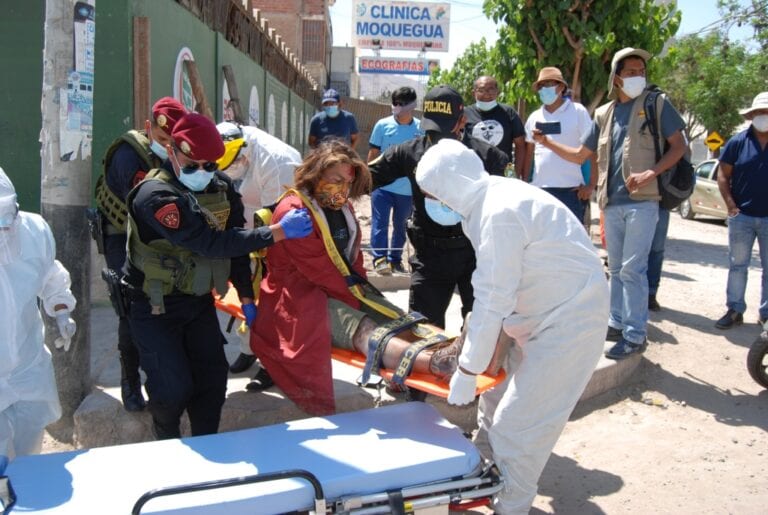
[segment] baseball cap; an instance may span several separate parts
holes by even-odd
[[[156,101],[152,108],[152,116],[155,123],[164,131],[169,135],[173,130],[175,125],[187,112],[183,105],[177,100],[171,97],[163,97]]]
[[[334,89],[329,89],[324,92],[321,103],[324,103],[330,101],[339,102],[340,100],[340,96],[338,92]]]
[[[632,56],[641,58],[647,63],[651,57],[650,53],[642,49],[637,49],[629,47],[617,51],[612,58],[611,71],[608,82],[608,98],[612,99],[616,97],[616,93],[614,85],[614,80],[618,63],[624,59]]]
[[[451,132],[460,118],[464,111],[464,103],[460,94],[454,89],[447,85],[440,85],[433,88],[425,95],[423,105],[423,118],[421,122],[421,128],[425,131],[435,131],[447,134]]]
[[[225,150],[222,139],[213,122],[201,114],[195,113],[189,113],[184,116],[176,123],[171,135],[177,148],[192,160],[215,162],[224,154]]]

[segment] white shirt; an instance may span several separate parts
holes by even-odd
[[[577,149],[581,144],[582,136],[590,131],[592,122],[587,110],[581,104],[566,100],[555,112],[551,113],[542,106],[529,116],[525,126],[527,142],[534,143],[532,132],[537,122],[561,122],[561,133],[548,136],[554,141]],[[541,188],[551,187],[555,188],[576,187],[584,184],[580,165],[566,160],[540,144],[535,143],[534,158],[534,172],[532,184]]]

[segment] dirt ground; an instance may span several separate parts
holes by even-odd
[[[745,364],[749,346],[759,333],[757,308],[760,292],[760,270],[756,247],[748,281],[746,324],[725,332],[714,328],[714,321],[725,312],[725,289],[727,273],[727,228],[717,220],[687,221],[672,213],[659,299],[663,311],[651,314],[648,349],[639,370],[627,384],[578,405],[543,472],[532,513],[582,514],[655,513],[768,514],[768,393],[749,377]],[[66,448],[47,437],[44,452],[53,452]],[[360,217],[365,225],[370,212],[366,202],[357,207]]]

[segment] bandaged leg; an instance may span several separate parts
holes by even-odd
[[[458,338],[453,338],[423,350],[416,356],[412,371],[414,372],[433,375],[442,380],[447,382],[457,367],[457,360],[464,339]],[[393,370],[397,368],[401,358],[407,349],[424,338],[415,334],[412,329],[406,329],[391,337],[388,341],[383,353],[381,366],[388,369]],[[360,321],[352,339],[353,348],[364,355],[368,355],[368,342],[371,334],[379,325],[366,315]],[[431,324],[419,324],[431,334],[442,334],[444,330]]]

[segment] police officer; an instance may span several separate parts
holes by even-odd
[[[471,277],[475,267],[475,256],[471,244],[462,231],[460,221],[434,198],[426,198],[415,180],[415,171],[418,162],[427,149],[442,138],[458,139],[477,153],[489,174],[503,176],[509,161],[504,152],[476,138],[463,135],[466,119],[462,97],[451,86],[441,85],[430,90],[424,97],[422,128],[425,132],[424,136],[389,148],[379,157],[369,164],[374,188],[388,184],[400,177],[410,177],[413,194],[414,212],[407,225],[407,233],[416,253],[410,257],[411,277],[409,309],[421,313],[437,326],[445,328],[445,313],[457,286],[462,302],[462,314],[465,315],[472,310],[473,296]]]
[[[96,187],[96,202],[101,218],[101,232],[103,236],[103,250],[108,270],[103,275],[110,284],[110,294],[118,315],[118,345],[121,367],[121,395],[124,407],[128,411],[142,411],[146,404],[142,394],[138,351],[134,343],[125,311],[121,305],[119,280],[126,258],[126,226],[127,214],[125,199],[131,189],[146,176],[148,171],[158,167],[168,157],[164,146],[172,141],[170,135],[176,123],[187,112],[182,104],[172,97],[162,97],[152,107],[151,120],[146,120],[144,130],[132,130],[123,134],[112,143],[106,152],[103,163],[103,175],[99,177]]]
[[[223,349],[224,338],[219,327],[211,289],[225,293],[228,277],[238,291],[246,319],[255,315],[248,254],[282,239],[306,236],[313,228],[307,211],[294,209],[278,224],[256,229],[244,229],[243,205],[229,178],[216,170],[216,162],[224,153],[224,146],[214,124],[202,115],[192,113],[180,118],[171,134],[172,143],[166,145],[168,159],[132,190],[128,197],[128,256],[125,279],[131,300],[129,319],[139,350],[142,367],[147,375],[148,408],[152,415],[154,432],[158,439],[180,437],[180,418],[185,409],[189,417],[192,436],[217,432],[225,396],[228,366]]]

